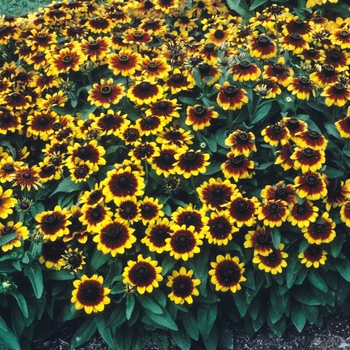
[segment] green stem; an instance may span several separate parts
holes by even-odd
[[[233,110],[228,110],[228,126],[229,130],[231,130],[233,123]]]

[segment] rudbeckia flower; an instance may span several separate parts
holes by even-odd
[[[232,75],[234,81],[242,82],[249,81],[257,81],[261,73],[260,69],[257,65],[246,60],[243,60],[238,63],[232,66],[230,70],[230,72]]]
[[[187,271],[185,267],[181,267],[179,271],[173,270],[171,276],[167,276],[168,280],[166,286],[171,288],[171,292],[168,296],[170,300],[177,304],[181,305],[185,303],[192,304],[193,302],[193,296],[198,296],[199,292],[196,287],[201,283],[199,279],[193,279],[193,270]]]
[[[327,191],[325,179],[325,175],[323,174],[312,172],[307,172],[302,175],[296,177],[294,181],[297,195],[302,198],[305,198],[309,200],[318,200],[326,197]]]
[[[264,226],[271,227],[278,227],[282,226],[282,223],[285,222],[289,214],[289,211],[287,207],[287,202],[279,199],[277,200],[268,200],[262,205],[258,207],[257,214],[258,220],[263,221]]]
[[[15,248],[17,248],[21,247],[22,243],[22,241],[27,240],[29,237],[29,232],[28,227],[24,226],[22,222],[19,222],[15,223],[14,221],[10,221],[5,224],[4,223],[0,223],[0,237],[4,237],[7,235],[16,233],[16,236],[5,244],[1,245],[1,250],[6,253],[6,252]]]
[[[228,135],[228,136],[225,140],[225,145],[230,147],[231,151],[234,155],[236,157],[240,155],[244,155],[245,157],[249,156],[251,152],[256,152],[257,150],[255,143],[255,135],[251,132],[246,132],[239,130],[237,130],[232,133]]]
[[[181,175],[186,179],[190,178],[192,176],[198,176],[199,173],[205,173],[206,168],[209,164],[209,160],[210,156],[209,154],[203,154],[199,151],[189,150],[181,148],[178,153],[174,155],[175,160],[177,161],[175,165],[175,172]]]
[[[108,68],[112,70],[114,75],[120,74],[126,77],[131,77],[135,74],[136,70],[140,69],[140,65],[142,61],[142,56],[138,53],[134,52],[129,49],[123,49],[116,53],[112,53],[107,56]]]
[[[136,287],[138,293],[143,294],[146,292],[151,293],[154,288],[159,288],[159,283],[164,279],[161,275],[162,270],[162,266],[157,266],[158,262],[154,260],[151,260],[151,257],[143,258],[142,254],[139,254],[136,261],[129,260],[127,263],[127,267],[125,267],[123,274],[123,283]]]
[[[303,149],[295,147],[293,153],[289,159],[294,160],[293,166],[295,170],[301,169],[302,173],[305,173],[309,171],[315,172],[321,169],[324,164],[326,160],[325,156],[325,152],[321,150],[315,150],[309,147]]]
[[[160,218],[155,222],[149,224],[145,232],[145,236],[141,239],[141,243],[145,244],[151,252],[155,252],[159,254],[164,253],[166,246],[166,239],[169,238],[173,231],[170,229],[171,224],[168,218]]]
[[[268,79],[273,77],[277,78],[277,83],[285,87],[289,86],[290,80],[290,76],[291,78],[294,74],[293,70],[291,68],[285,67],[285,61],[284,57],[280,57],[274,65],[266,65],[264,66],[263,77],[264,79]]]
[[[255,173],[254,169],[255,169],[254,161],[248,159],[242,155],[235,156],[233,152],[229,152],[227,155],[228,160],[221,164],[221,169],[224,175],[227,179],[233,178],[236,183],[241,179],[250,179]]]
[[[289,206],[297,202],[294,186],[290,184],[287,184],[283,181],[279,181],[279,182],[272,186],[270,185],[266,185],[261,191],[261,196],[265,201],[276,200],[282,200],[288,204]]]
[[[308,227],[311,223],[316,221],[318,214],[319,208],[313,205],[314,204],[310,201],[306,200],[303,203],[299,204],[300,203],[295,203],[291,209],[289,215],[286,219],[294,226],[298,226],[299,228]]]
[[[329,217],[329,213],[327,212],[322,214],[321,218],[322,224],[317,221],[310,224],[309,226],[302,228],[303,235],[309,244],[314,244],[319,245],[323,243],[329,243],[333,241],[336,235],[335,231],[336,223]]]
[[[276,44],[267,36],[263,34],[260,35],[252,38],[252,40],[250,44],[250,53],[251,57],[255,57],[259,59],[266,60],[274,57],[277,55],[277,51]]]
[[[273,249],[269,254],[265,256],[257,254],[253,259],[253,263],[258,265],[258,269],[266,272],[275,275],[279,273],[282,273],[282,269],[286,267],[287,263],[285,259],[289,256],[288,255],[287,253],[283,251],[285,245],[281,243],[278,249]]]
[[[342,107],[350,100],[350,91],[347,86],[341,83],[337,82],[328,86],[321,92],[320,96],[326,97],[325,100],[325,104],[329,107],[333,105],[335,106]]]
[[[163,90],[162,86],[157,83],[153,83],[144,79],[145,80],[135,82],[133,86],[128,89],[127,95],[128,99],[138,105],[149,104],[155,102],[163,97]]]
[[[85,57],[80,53],[78,49],[74,48],[65,47],[48,59],[49,65],[49,69],[47,73],[48,75],[55,76],[59,75],[61,73],[67,73],[71,71],[79,71],[81,66],[85,61]]]
[[[67,248],[67,243],[59,238],[54,241],[49,240],[43,241],[41,253],[39,259],[39,264],[44,264],[46,268],[50,269],[54,267],[56,270],[60,270],[64,264],[64,260],[62,256]]]
[[[114,216],[109,207],[105,206],[103,203],[99,203],[92,206],[84,204],[81,209],[82,214],[79,218],[80,222],[87,227],[88,232],[96,232],[97,229],[103,225],[104,225],[111,221],[111,217]]]
[[[256,225],[258,226],[255,229],[248,232],[245,236],[244,248],[254,248],[254,256],[259,255],[263,256],[267,256],[274,251],[273,245],[271,231],[270,229],[263,226]]]
[[[220,84],[215,84],[216,89],[220,91],[217,96],[216,101],[221,108],[225,110],[232,110],[241,109],[244,104],[248,103],[248,99],[246,90],[230,84],[229,82],[225,81],[222,87]]]
[[[298,256],[298,257],[303,265],[304,263],[306,267],[309,268],[311,267],[318,268],[322,265],[325,265],[327,259],[326,255],[329,254],[319,246],[314,244],[312,244],[307,247],[305,251],[301,252]]]
[[[70,301],[75,304],[75,309],[78,310],[84,309],[87,314],[95,313],[104,311],[105,305],[110,304],[110,299],[107,295],[110,293],[110,289],[102,286],[104,281],[103,277],[96,274],[94,274],[90,279],[87,275],[83,275],[80,279],[75,280],[73,283],[74,288],[75,288],[72,292],[72,296]]]
[[[227,206],[226,212],[227,212],[233,223],[235,223],[239,227],[246,226],[250,227],[254,225],[256,221],[257,210],[259,206],[259,202],[256,197],[248,198],[241,196],[243,195],[239,193],[233,195],[230,202]]]
[[[267,126],[262,130],[261,135],[264,136],[264,141],[270,145],[271,146],[278,146],[280,143],[282,146],[286,145],[289,140],[290,136],[289,131],[283,123],[279,122],[275,124]]]
[[[219,114],[215,111],[213,111],[213,107],[206,107],[202,105],[198,104],[196,105],[187,107],[186,114],[187,116],[185,121],[186,125],[191,125],[194,131],[202,130],[210,125],[212,119],[218,118]]]
[[[208,272],[211,277],[211,283],[215,286],[215,290],[223,292],[232,291],[230,292],[235,293],[241,289],[241,283],[246,281],[246,279],[243,275],[245,271],[244,264],[240,262],[239,258],[235,256],[233,257],[229,254],[224,255],[218,255],[215,262],[210,263],[212,269]]]

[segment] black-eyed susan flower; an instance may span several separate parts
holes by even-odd
[[[171,224],[168,218],[159,218],[153,223],[151,222],[148,226],[145,232],[145,236],[141,240],[142,243],[146,245],[151,252],[155,252],[159,254],[164,253],[166,246],[166,239],[169,238],[172,233]]]
[[[321,96],[325,97],[325,104],[329,107],[333,105],[335,106],[342,107],[350,100],[350,91],[347,86],[339,82],[335,83],[325,87],[325,89],[321,92]]]
[[[347,68],[350,63],[350,57],[348,53],[344,50],[339,50],[339,48],[335,48],[333,47],[326,50],[325,49],[324,56],[320,58],[320,63],[332,66],[340,71],[340,72],[349,69]]]
[[[62,169],[58,166],[57,168],[55,165],[51,164],[47,164],[44,162],[39,162],[39,164],[33,167],[34,169],[37,173],[40,179],[41,184],[42,183],[46,183],[49,181],[54,180],[58,180],[61,178],[62,174]]]
[[[255,168],[254,161],[248,159],[242,155],[235,156],[233,152],[229,152],[227,155],[227,160],[221,165],[221,169],[224,175],[227,179],[233,178],[236,183],[241,179],[250,179],[255,174],[254,170]]]
[[[77,49],[72,49],[67,47],[62,49],[57,53],[52,55],[48,60],[49,64],[49,69],[47,73],[49,75],[55,76],[61,73],[67,73],[71,71],[80,71],[80,66],[84,63],[85,59],[82,53]]]
[[[62,257],[64,262],[63,268],[69,270],[76,272],[83,269],[83,265],[87,264],[86,263],[85,260],[85,256],[83,255],[83,251],[79,251],[78,248],[72,249],[73,248],[68,248],[64,253]]]
[[[324,174],[317,173],[313,172],[307,172],[302,175],[295,178],[294,182],[297,195],[302,198],[305,198],[312,201],[322,199],[326,197],[327,195],[326,179]]]
[[[326,179],[327,189],[327,196],[323,201],[326,205],[326,210],[328,211],[333,207],[337,207],[341,206],[344,201],[350,198],[350,181],[349,179],[345,181],[345,184],[341,179],[337,178],[328,178]]]
[[[128,154],[133,163],[140,164],[143,162],[141,161],[146,161],[151,162],[151,158],[159,156],[160,154],[159,150],[156,143],[154,142],[144,142],[136,141],[133,145],[133,147],[129,152]]]
[[[285,49],[290,51],[296,54],[300,54],[305,50],[309,48],[309,44],[307,35],[302,35],[296,32],[287,35],[282,38],[281,42],[281,46]]]
[[[342,50],[350,48],[350,29],[349,24],[346,26],[341,26],[340,28],[336,29],[333,30],[331,36],[330,34],[330,39],[332,43],[340,47]]]
[[[101,79],[99,84],[97,83],[93,84],[92,89],[88,93],[89,95],[87,99],[90,103],[99,107],[102,106],[107,109],[112,105],[118,104],[118,103],[122,98],[125,94],[125,87],[120,84],[114,83],[113,78],[110,78],[106,81],[105,79]]]
[[[289,184],[287,184],[283,181],[279,181],[279,182],[272,186],[270,185],[266,185],[261,191],[261,196],[265,201],[274,200],[281,200],[285,201],[288,205],[291,205],[297,202],[295,192],[293,185]]]
[[[177,148],[186,149],[188,149],[188,146],[193,144],[192,140],[194,137],[190,130],[186,131],[183,129],[177,126],[170,126],[170,127],[163,128],[165,129],[160,133],[159,133],[157,139],[156,137],[156,142],[160,144],[168,144],[177,146]]]
[[[329,86],[338,82],[339,71],[334,68],[333,66],[329,65],[324,65],[319,69],[318,69],[310,74],[310,80],[318,86],[318,87],[323,88]]]
[[[119,137],[124,141],[126,145],[133,144],[137,141],[141,139],[142,133],[140,127],[136,124],[127,124],[123,126],[122,126],[119,133]]]
[[[246,60],[243,60],[238,63],[235,64],[230,68],[230,72],[234,81],[242,82],[247,81],[257,81],[261,73],[260,69],[257,65]]]
[[[299,204],[300,203],[295,203],[292,207],[288,216],[287,219],[293,226],[298,226],[299,228],[308,227],[313,221],[313,223],[317,220],[319,208],[313,205],[314,204],[310,201],[306,200],[303,203]]]
[[[253,259],[253,263],[257,265],[259,270],[265,271],[266,273],[270,273],[274,275],[279,274],[277,273],[282,273],[282,269],[286,267],[287,263],[285,259],[289,256],[287,253],[283,251],[284,247],[284,243],[281,243],[278,249],[273,249],[268,255],[264,256],[259,254],[254,257]]]
[[[208,243],[220,246],[222,245],[226,246],[232,239],[234,233],[239,231],[239,229],[233,225],[232,221],[230,217],[227,212],[221,212],[219,213],[215,212],[211,212],[210,217],[207,216],[203,218],[203,223],[204,221],[205,226],[203,230],[205,237],[208,241]]]
[[[297,170],[301,169],[302,173],[305,173],[309,171],[315,172],[321,169],[324,164],[326,160],[325,156],[325,152],[321,150],[315,150],[309,147],[302,149],[296,146],[293,153],[289,158],[294,161],[293,166],[294,169]]]
[[[287,86],[288,91],[289,91],[299,99],[302,100],[309,100],[310,96],[316,97],[316,86],[308,77],[304,76],[303,76],[299,78],[298,77],[294,78],[292,78],[288,87]]]
[[[239,193],[233,195],[230,202],[227,206],[226,210],[233,223],[235,223],[238,227],[242,227],[244,225],[250,227],[254,225],[256,220],[257,210],[259,206],[259,202],[256,197],[248,198],[241,196],[243,195]]]
[[[246,132],[239,130],[237,130],[232,133],[228,135],[228,136],[225,140],[225,145],[229,146],[231,149],[231,151],[234,155],[236,157],[240,155],[244,155],[245,157],[249,156],[251,152],[256,152],[257,150],[255,143],[255,135],[251,132]]]
[[[60,239],[54,240],[56,241],[47,240],[43,242],[42,247],[41,253],[39,259],[39,263],[45,265],[45,267],[49,269],[54,268],[59,271],[64,265],[63,255],[67,248],[67,243]]]
[[[127,118],[127,114],[123,114],[119,111],[116,112],[109,108],[106,113],[102,113],[97,116],[92,125],[92,127],[96,127],[99,131],[99,136],[110,135],[119,136],[120,130],[124,127],[129,126],[130,122]]]
[[[264,226],[271,227],[278,227],[282,226],[282,223],[285,222],[289,214],[288,203],[280,199],[275,200],[266,200],[264,204],[258,207],[257,216],[258,220],[263,221]]]
[[[343,203],[342,204],[340,210],[340,217],[343,223],[348,227],[350,227],[350,200],[347,200]]]
[[[225,110],[232,110],[241,109],[244,104],[248,103],[247,91],[242,88],[232,85],[227,81],[225,81],[222,86],[219,84],[215,84],[216,89],[220,91],[217,96],[216,101],[221,108]]]
[[[212,43],[216,45],[220,45],[228,41],[232,35],[232,31],[226,25],[225,28],[222,24],[218,24],[218,25],[213,27],[209,29],[209,32],[204,35],[207,40]]]
[[[86,39],[82,39],[80,43],[80,48],[81,52],[93,62],[99,61],[103,61],[110,50],[110,38],[108,37],[100,37],[94,38],[90,36]]]
[[[81,208],[75,205],[74,205],[69,209],[70,215],[71,213],[70,219],[69,217],[71,224],[67,226],[69,230],[69,234],[63,237],[64,241],[68,242],[72,240],[77,240],[79,243],[84,244],[87,242],[90,234],[87,230],[87,226],[82,223],[79,218],[82,216]]]
[[[28,227],[24,226],[22,222],[18,222],[10,221],[5,224],[6,223],[0,223],[0,237],[4,237],[7,235],[16,233],[16,236],[9,241],[2,245],[1,246],[1,250],[6,253],[6,252],[14,249],[15,248],[20,248],[23,243],[23,241],[27,240],[29,237],[29,232]]]
[[[299,132],[303,132],[307,130],[307,126],[308,127],[306,122],[302,120],[300,120],[294,117],[284,117],[282,121],[289,131],[290,136],[291,140],[295,142],[296,134]]]
[[[33,135],[33,137],[42,139],[43,141],[47,141],[54,133],[53,124],[58,121],[58,115],[55,111],[44,110],[42,111],[34,111],[34,113],[29,115],[27,123],[28,126],[27,131],[27,135]]]
[[[105,206],[104,203],[99,203],[92,206],[85,204],[82,206],[81,211],[82,215],[79,218],[80,222],[86,227],[88,232],[95,232],[100,226],[110,222],[113,215],[109,207]]]
[[[244,264],[245,263],[241,262],[237,256],[231,257],[231,255],[227,253],[224,257],[223,255],[218,255],[215,262],[210,263],[212,269],[208,272],[211,277],[211,282],[215,287],[215,291],[225,292],[230,291],[235,294],[238,291],[242,289],[241,284],[247,280],[243,275],[245,271]]]
[[[325,265],[327,259],[326,255],[329,254],[319,246],[314,244],[312,244],[307,247],[305,251],[301,252],[298,256],[298,257],[301,261],[302,265],[303,263],[308,268],[315,267],[313,268],[318,268],[322,265]]]
[[[349,139],[350,137],[350,114],[348,113],[349,114],[345,117],[335,122],[335,125],[339,133],[342,138]]]
[[[35,219],[38,223],[36,227],[42,234],[44,239],[54,241],[59,238],[63,237],[65,235],[69,234],[68,225],[72,224],[69,220],[70,214],[66,208],[62,208],[58,205],[52,210],[41,212],[43,213],[36,214]]]
[[[92,164],[94,172],[98,171],[99,165],[106,165],[106,160],[104,156],[106,152],[104,148],[98,144],[97,140],[92,140],[82,145],[75,142],[73,146],[68,146],[67,150],[69,154],[67,160],[67,164],[71,163],[76,164],[83,160],[84,163],[88,162]]]
[[[293,70],[291,68],[285,67],[285,61],[284,57],[280,57],[274,65],[266,65],[264,66],[263,77],[265,79],[269,79],[273,77],[277,78],[277,83],[282,86],[286,87],[290,84],[290,79],[294,74]]]
[[[110,289],[102,286],[104,281],[103,277],[96,274],[89,278],[87,275],[83,275],[80,279],[75,280],[73,283],[74,288],[75,288],[72,292],[71,303],[74,303],[75,309],[78,310],[84,309],[87,314],[95,313],[104,311],[105,305],[108,305],[110,303],[110,299],[107,295],[110,293]]]
[[[45,27],[38,29],[34,28],[30,30],[30,34],[27,36],[26,40],[26,44],[30,47],[33,52],[50,50],[57,42],[57,33],[54,31],[50,31],[50,29],[48,28],[43,28]]]
[[[196,105],[187,107],[186,114],[186,119],[185,121],[186,125],[191,125],[194,131],[202,130],[207,127],[210,126],[212,118],[213,119],[218,118],[219,114],[215,111],[214,112],[213,107],[206,107],[202,105],[198,104]]]
[[[112,170],[107,173],[106,179],[102,181],[101,185],[103,188],[103,193],[106,199],[107,203],[113,200],[118,205],[120,199],[129,196],[139,196],[143,195],[145,186],[144,181],[139,172],[136,171],[132,171],[131,167],[127,166],[125,169],[123,168]]]
[[[16,172],[15,181],[13,185],[14,186],[20,186],[22,191],[26,188],[30,191],[32,187],[36,190],[38,190],[40,186],[42,186],[37,170],[33,167],[28,167],[24,166],[19,168]]]
[[[230,201],[232,195],[238,192],[237,185],[233,184],[227,179],[223,180],[220,178],[215,179],[211,177],[208,182],[202,183],[196,190],[202,203],[205,210],[215,210],[220,211],[224,210],[226,206]]]
[[[189,90],[194,88],[195,84],[195,82],[189,71],[185,70],[180,70],[179,68],[175,68],[170,74],[168,80],[167,80],[164,88],[170,89],[171,93],[173,95],[179,92]]]
[[[131,249],[132,245],[136,242],[136,238],[133,234],[135,230],[126,222],[118,219],[108,222],[102,225],[97,228],[98,233],[94,236],[93,241],[97,243],[97,249],[103,252],[103,254],[111,254],[113,258],[118,254],[124,254],[125,249]]]
[[[146,111],[146,115],[149,116],[156,116],[163,117],[169,121],[171,121],[173,117],[174,118],[179,118],[180,116],[178,110],[181,108],[176,99],[161,99],[151,104]]]
[[[120,74],[127,77],[131,75],[131,78],[140,67],[142,61],[142,57],[140,54],[129,49],[123,49],[116,53],[112,53],[107,56],[108,68],[112,70],[114,75],[118,75]]]
[[[170,226],[173,232],[172,232],[170,237],[166,239],[166,244],[165,251],[169,252],[170,256],[175,256],[173,257],[177,260],[181,259],[186,261],[194,256],[194,254],[197,254],[201,251],[199,246],[203,244],[202,237],[203,235],[196,232],[194,226],[185,227],[187,226],[185,224],[181,225],[174,224]]]
[[[151,164],[152,168],[156,171],[157,175],[162,175],[166,177],[167,177],[171,174],[175,174],[175,168],[176,162],[175,155],[177,152],[177,147],[174,145],[162,145],[162,147],[159,151],[158,155],[152,158]]]
[[[68,163],[67,166],[68,170],[69,170],[72,181],[76,183],[83,182],[87,181],[89,177],[93,174],[94,170],[94,166],[90,161],[86,161],[78,160],[74,163]]]
[[[6,154],[5,156],[1,157],[1,154],[0,157],[0,183],[12,182],[15,179],[16,171],[23,165],[22,162],[16,162],[13,158],[12,156]]]
[[[287,128],[282,122],[275,123],[277,124],[267,126],[262,130],[261,134],[264,138],[264,141],[270,145],[271,146],[278,146],[279,144],[283,146],[286,145],[290,138],[290,134],[288,129]]]
[[[179,271],[175,270],[172,271],[172,275],[167,277],[168,280],[166,284],[167,287],[171,288],[171,292],[168,296],[170,300],[177,304],[182,304],[186,303],[191,304],[193,303],[193,296],[198,296],[199,292],[196,287],[201,283],[199,279],[193,279],[193,270],[187,271],[185,267],[181,267]]]
[[[306,21],[301,19],[296,16],[292,16],[287,22],[284,27],[283,32],[284,35],[292,34],[293,33],[297,33],[301,35],[305,35],[311,32],[312,28],[310,24]]]
[[[153,83],[144,79],[140,81],[135,82],[133,86],[128,89],[127,96],[131,101],[138,105],[149,104],[155,102],[163,97],[163,90],[162,86],[156,83]]]
[[[317,221],[310,224],[309,226],[302,228],[303,235],[309,244],[314,244],[319,245],[323,243],[329,243],[333,241],[336,235],[335,229],[336,224],[329,216],[329,212],[325,212]]]
[[[3,98],[0,94],[0,101],[2,105],[6,105],[7,107],[11,109],[18,110],[28,109],[34,105],[32,98],[29,94],[27,94],[23,91],[20,91],[16,92],[11,92],[7,94],[4,94]]]
[[[143,258],[142,254],[139,254],[136,261],[129,260],[122,274],[124,278],[123,283],[136,287],[138,293],[143,294],[146,292],[151,293],[154,288],[159,288],[159,283],[164,279],[161,275],[162,270],[162,266],[157,266],[158,262],[154,260],[151,260],[151,257]]]
[[[267,256],[273,252],[273,245],[271,231],[270,229],[263,226],[256,225],[258,226],[253,230],[251,230],[245,235],[244,248],[254,248],[254,256],[259,255],[263,256]]]
[[[93,34],[110,33],[113,28],[117,25],[117,22],[110,19],[109,18],[97,15],[93,17],[89,18],[85,25]]]
[[[170,121],[166,119],[155,115],[146,115],[141,118],[137,119],[136,124],[139,128],[142,134],[143,135],[147,136],[151,135],[155,135],[157,134],[164,129],[164,128],[169,122]]]
[[[206,85],[210,86],[214,84],[220,77],[221,76],[221,72],[216,65],[203,62],[200,63],[196,65],[201,76],[202,80]],[[193,62],[194,58],[193,60],[190,62]]]
[[[317,131],[316,130],[308,129],[309,130],[299,132],[295,134],[295,143],[296,143],[298,147],[303,148],[309,147],[315,150],[325,150],[327,146],[328,142],[328,141],[324,135]]]
[[[21,120],[19,114],[5,107],[0,106],[0,134],[5,135],[9,132],[15,133],[14,132],[22,130],[23,126],[21,123]]]
[[[204,225],[203,223],[204,211],[201,209],[196,209],[194,208],[192,203],[191,203],[184,208],[182,207],[178,207],[176,211],[173,211],[172,215],[172,219],[178,226],[185,225],[188,229],[188,227],[193,226],[195,231],[198,233],[200,233]]]
[[[142,200],[138,202],[139,209],[140,211],[140,216],[143,224],[146,225],[153,224],[157,220],[164,216],[164,212],[161,210],[163,206],[163,205],[159,203],[159,199],[151,197],[145,196]]]
[[[142,73],[143,77],[144,77],[148,80],[154,82],[158,80],[164,80],[164,81],[168,79],[169,73],[171,71],[171,67],[167,61],[166,58],[161,56],[152,58],[154,57],[144,56],[146,57],[142,57],[142,60],[140,65],[140,69]]]
[[[175,165],[175,172],[182,175],[186,180],[192,176],[196,176],[200,173],[205,173],[206,168],[209,164],[209,160],[210,156],[209,154],[202,154],[198,149],[197,151],[180,148],[177,154],[174,155],[175,160],[177,161]]]
[[[150,43],[153,39],[154,38],[150,35],[153,33],[144,30],[139,27],[137,28],[133,28],[131,27],[126,30],[125,29],[123,42],[129,44],[129,45],[142,46],[145,44]]]
[[[267,36],[263,34],[261,34],[256,37],[252,37],[252,40],[250,44],[250,53],[251,57],[255,57],[259,59],[266,60],[274,57],[277,55],[277,51],[276,44]]]

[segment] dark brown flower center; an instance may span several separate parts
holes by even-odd
[[[151,86],[152,85],[148,82],[142,82],[138,87],[141,92],[144,93],[148,92],[150,90]]]
[[[245,69],[249,69],[251,67],[251,63],[245,60],[244,60],[239,63],[239,67],[244,70]]]
[[[236,209],[239,211],[243,212],[248,210],[249,208],[249,206],[247,202],[243,200],[238,200],[240,201],[237,201],[236,205]]]
[[[314,156],[315,152],[314,150],[308,147],[303,150],[303,155],[307,157],[310,157]]]
[[[308,133],[309,137],[312,139],[317,139],[321,136],[320,135],[317,131],[313,130],[309,130]]]
[[[297,215],[305,215],[307,213],[307,209],[302,205],[297,204],[297,210],[296,208]]]
[[[5,164],[2,168],[4,172],[10,173],[14,171],[14,166],[11,164]]]
[[[317,234],[323,234],[325,232],[325,228],[324,224],[316,224],[314,230]]]
[[[130,59],[129,56],[125,55],[121,55],[120,57],[119,55],[119,62],[122,64],[126,64],[128,63]]]
[[[343,39],[347,39],[349,36],[349,32],[345,30],[344,30],[340,32],[340,37]]]
[[[95,41],[90,41],[92,42],[89,42],[88,46],[90,50],[97,50],[101,47],[100,46],[99,42]]]
[[[343,94],[346,89],[344,85],[340,83],[336,83],[333,87],[333,91],[335,94],[339,94],[339,95]]]
[[[181,74],[176,74],[172,76],[172,80],[177,84],[180,84],[184,82],[185,81],[185,77]]]
[[[105,97],[111,96],[111,95],[113,91],[111,86],[102,86],[100,89],[101,96],[102,94]]]
[[[218,29],[218,30],[215,31],[214,36],[215,38],[220,40],[220,39],[224,38],[225,34],[223,30]]]
[[[157,62],[153,62],[153,61],[149,63],[148,66],[149,71],[153,71],[151,72],[157,71],[158,67],[159,66],[155,63]]]
[[[3,232],[3,235],[11,234],[13,232],[13,228],[9,226],[5,226],[3,229],[2,234]]]
[[[239,89],[235,86],[229,85],[231,86],[227,86],[224,90],[224,94],[229,98],[233,97],[237,94],[238,90]]]
[[[199,106],[195,106],[194,111],[197,117],[201,117],[205,115],[206,113],[206,108],[204,106],[198,105]]]
[[[260,35],[258,38],[258,42],[257,40],[259,46],[262,47],[266,48],[266,47],[270,46],[271,42],[270,39],[265,36]]]
[[[270,212],[275,213],[277,213],[278,212],[280,208],[278,204],[274,203],[270,204],[268,208]]]
[[[138,266],[136,270],[136,275],[141,278],[146,276],[148,272],[148,270],[146,266],[142,265],[143,266]]]
[[[312,175],[308,175],[305,180],[308,185],[311,186],[316,186],[318,182],[318,178],[316,176]]]
[[[184,157],[186,160],[193,161],[196,157],[196,153],[193,151],[189,151],[185,153]]]
[[[32,174],[29,172],[25,172],[22,174],[22,178],[25,180],[29,180],[32,179]]]
[[[311,85],[310,84],[310,80],[306,77],[301,77],[299,80],[300,85],[305,86]]]
[[[73,62],[73,60],[72,56],[68,55],[64,56],[62,59],[62,63],[66,65],[67,65]]]

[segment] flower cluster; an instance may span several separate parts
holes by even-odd
[[[191,5],[182,0],[109,1],[98,5],[93,0],[56,2],[34,14],[19,18],[4,16],[0,18],[0,49],[7,58],[0,69],[0,234],[2,254],[18,251],[14,259],[24,259],[26,249],[40,246],[36,256],[43,271],[70,271],[75,279],[71,287],[71,303],[88,314],[105,311],[105,305],[122,303],[116,295],[124,292],[130,323],[134,295],[149,303],[147,296],[164,290],[168,297],[163,306],[173,304],[183,311],[184,305],[231,293],[240,294],[243,288],[262,288],[261,275],[279,283],[290,263],[300,271],[334,270],[350,225],[349,141],[350,137],[350,21],[344,18],[328,19],[315,12],[307,17],[294,14],[286,7],[274,4],[264,8],[246,21],[219,0],[194,0]],[[107,274],[112,263],[116,266],[116,276]],[[309,8],[319,3],[308,1]],[[146,314],[153,308],[144,306]]]

